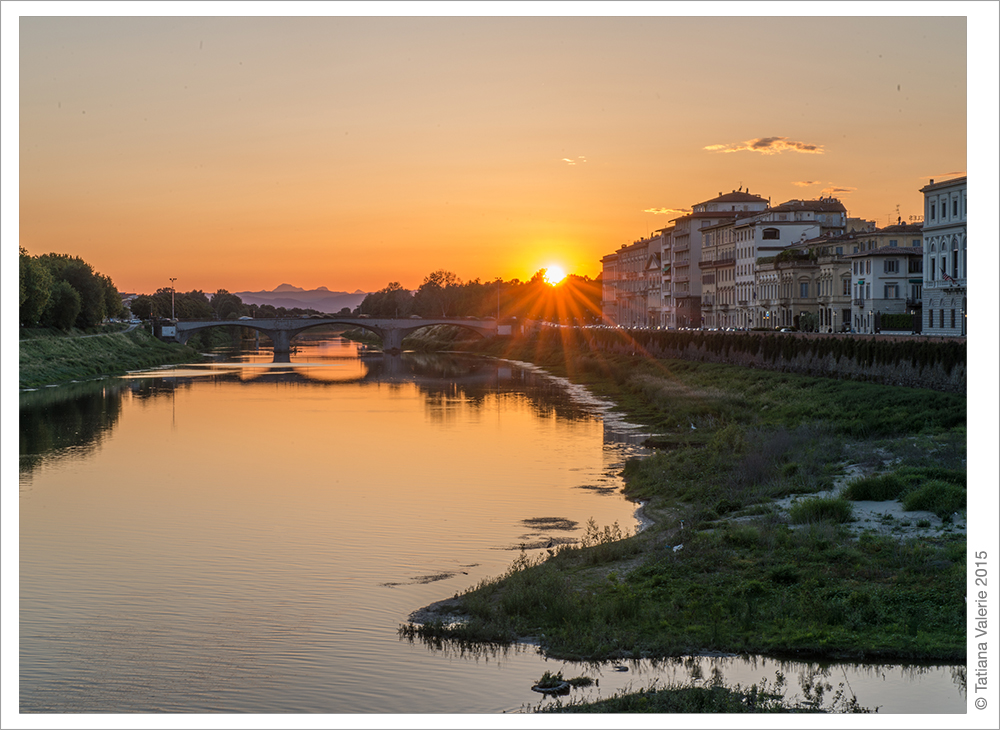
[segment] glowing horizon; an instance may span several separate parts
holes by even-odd
[[[124,291],[151,293],[175,277],[178,290],[261,291],[287,283],[306,289],[377,291],[393,280],[413,290],[431,270],[447,269],[463,280],[527,279],[556,260],[566,273],[596,278],[601,257],[656,231],[694,204],[739,187],[777,202],[834,194],[852,215],[885,224],[922,213],[921,186],[966,168],[966,19],[962,17],[222,17],[20,17],[20,244],[33,254],[64,253],[84,258]],[[706,32],[727,52],[704,56],[695,40]],[[760,35],[781,35],[784,42],[761,48]],[[673,39],[671,55],[657,52],[665,33]],[[699,99],[696,115],[686,112],[681,100]],[[954,51],[927,60],[927,46]],[[847,37],[858,53],[840,53]]]

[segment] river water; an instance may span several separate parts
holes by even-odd
[[[621,689],[723,676],[728,683],[751,683],[786,675],[791,698],[818,679],[832,694],[843,682],[863,705],[887,712],[965,712],[965,666],[807,664],[754,657],[700,657],[612,666],[545,660],[532,645],[476,654],[401,640],[396,632],[412,611],[503,572],[522,550],[535,556],[551,543],[579,539],[588,521],[637,529],[636,506],[622,497],[619,470],[627,458],[641,454],[642,435],[585,391],[516,363],[410,354],[395,358],[359,353],[356,344],[323,333],[300,339],[289,363],[275,363],[268,350],[248,351],[209,365],[186,366],[20,394],[20,712],[346,713],[516,713],[548,701],[530,689],[545,670],[600,680],[572,697],[606,697]]]

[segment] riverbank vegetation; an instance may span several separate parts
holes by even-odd
[[[92,266],[78,257],[52,253],[33,257],[21,246],[19,260],[19,320],[22,327],[36,327],[55,328],[66,331],[74,327],[84,330],[99,326],[105,319],[119,317],[123,311],[121,298],[111,279],[95,271]]]
[[[572,700],[565,702],[558,698],[550,704],[534,708],[535,712],[560,713],[725,713],[733,714],[754,713],[870,713],[878,710],[862,706],[843,682],[835,691],[832,685],[815,676],[801,677],[803,694],[790,699],[787,695],[788,684],[785,676],[778,672],[773,680],[763,680],[746,687],[739,684],[729,687],[718,676],[707,682],[694,680],[684,683],[672,683],[662,687],[655,686],[634,692],[620,691],[605,699],[593,701]]]
[[[199,356],[192,348],[175,343],[164,343],[140,328],[129,332],[111,332],[88,337],[78,332],[65,333],[61,331],[32,330],[22,331],[22,338],[19,342],[19,384],[22,389],[123,373],[133,370],[197,360]]]
[[[965,656],[965,538],[952,521],[965,510],[965,397],[956,394],[796,375],[726,365],[596,353],[563,344],[554,336],[543,343],[526,341],[507,356],[539,363],[617,402],[621,410],[656,433],[649,443],[660,448],[650,457],[629,462],[624,471],[626,495],[641,502],[654,524],[636,536],[594,528],[591,541],[535,555],[522,554],[507,573],[456,597],[437,621],[406,629],[411,637],[502,643],[535,636],[548,656],[593,660],[672,656],[717,651],[866,660],[962,660]],[[858,519],[855,506],[875,493],[906,510],[927,510],[938,515],[937,530],[924,531],[918,539]],[[930,525],[923,511],[912,522]]]

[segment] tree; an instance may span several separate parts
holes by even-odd
[[[153,315],[153,299],[148,295],[138,295],[131,300],[130,309],[134,317],[145,320],[151,319]]]
[[[82,307],[80,295],[69,282],[61,280],[53,284],[47,305],[42,315],[42,322],[45,326],[54,327],[68,331],[78,319]]]
[[[237,296],[224,289],[219,289],[211,298],[210,304],[217,318],[222,320],[231,319],[235,319],[244,314],[244,307],[241,299]],[[230,317],[230,314],[235,314],[235,317]]]
[[[21,326],[31,327],[37,325],[48,302],[53,284],[53,279],[47,268],[30,255],[25,249],[21,246],[19,261],[19,318]]]
[[[175,307],[177,317],[183,319],[213,319],[214,311],[207,296],[201,290],[193,290],[193,291],[176,295]]]
[[[99,275],[94,272],[93,268],[79,257],[71,257],[65,254],[47,254],[39,257],[39,261],[47,267],[55,280],[68,282],[78,293],[80,300],[80,309],[75,322],[76,326],[85,329],[93,327],[101,323],[105,315],[105,302],[104,285]]]
[[[408,290],[404,289],[399,282],[392,282],[377,292],[369,293],[361,303],[359,310],[363,313],[383,317],[405,317],[410,315],[413,309],[413,297]]]
[[[100,279],[102,284],[104,293],[105,311],[107,317],[119,317],[123,314],[124,310],[119,292],[112,282],[111,278],[105,275],[100,275]]]
[[[414,307],[419,315],[429,317],[446,317],[454,308],[458,298],[461,286],[461,281],[454,273],[441,269],[429,274],[419,288],[414,296]]]

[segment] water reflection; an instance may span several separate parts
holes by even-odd
[[[616,439],[607,406],[530,368],[472,358],[446,360],[430,355],[347,357],[351,349],[335,342],[297,352],[289,363],[275,363],[269,352],[243,353],[227,361],[140,374],[119,380],[26,393],[21,400],[22,492],[20,502],[20,707],[22,711],[463,712],[509,712],[536,698],[529,687],[551,664],[533,646],[425,645],[399,641],[396,630],[411,612],[503,572],[511,563],[507,548],[524,540],[572,538],[591,517],[601,524],[633,524],[634,506],[621,498],[620,464],[637,451]],[[667,681],[676,665],[641,662],[620,673],[599,665],[601,691],[613,692],[632,682]],[[698,670],[740,682],[740,665],[707,664]]]
[[[123,395],[130,390],[125,383],[94,382],[70,384],[59,388],[49,388],[22,392],[19,397],[19,471],[22,475],[30,472],[45,460],[54,460],[69,456],[83,457],[98,448],[102,440],[117,424],[121,415]]]

